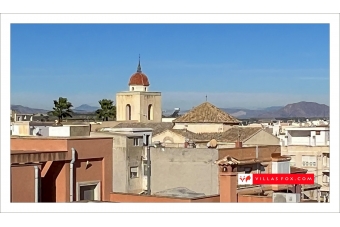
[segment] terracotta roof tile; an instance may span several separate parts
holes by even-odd
[[[208,102],[205,102],[200,105],[194,108],[190,111],[182,116],[179,117],[172,122],[183,123],[229,123],[238,124],[239,122],[237,119],[225,112]]]
[[[163,131],[159,130],[158,129],[156,134],[154,131],[153,135],[159,134],[167,130],[182,136],[189,139],[196,141],[209,141],[213,139],[214,139],[219,142],[223,142],[232,143],[236,142],[238,139],[238,135],[240,135],[240,141],[243,142],[245,141],[260,131],[264,129],[256,127],[253,128],[251,127],[244,127],[246,128],[238,127],[234,127],[224,132],[216,133],[195,133],[191,131],[184,129],[173,129],[169,127],[170,128],[164,128],[164,130]]]
[[[291,174],[302,173],[306,173],[309,171],[306,169],[300,168],[291,166],[290,168],[290,172]]]
[[[262,128],[254,127],[233,127],[228,130],[224,132],[216,133],[198,133],[196,139],[199,140],[209,140],[214,139],[220,142],[228,142],[232,143],[237,141],[239,136],[241,137],[239,138],[241,142],[244,142],[251,137],[257,133],[263,130]]]
[[[235,165],[239,164],[241,162],[236,159],[230,156],[227,156],[223,158],[214,162],[214,164],[216,164],[220,166]]]
[[[131,86],[129,85],[134,85],[149,86],[150,85],[148,79],[148,78],[144,73],[140,72],[137,72],[133,74],[130,78],[129,84],[127,85]]]

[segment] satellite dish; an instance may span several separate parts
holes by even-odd
[[[40,128],[39,127],[35,127],[33,130],[33,135],[41,136],[39,135],[41,135],[40,132]]]
[[[217,141],[214,139],[212,139],[212,140],[208,142],[208,147],[216,148],[217,146]]]

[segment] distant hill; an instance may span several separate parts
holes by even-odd
[[[91,106],[86,104],[83,104],[73,109],[74,112],[79,113],[92,113],[99,109],[100,107]]]
[[[283,107],[284,106],[272,106],[266,108],[253,110],[253,109],[235,108],[220,108],[223,110],[233,116],[237,118],[245,118],[243,119],[250,118],[257,118],[263,114],[267,113],[268,112],[272,112],[277,110]]]
[[[20,105],[11,105],[11,109],[17,112],[17,113],[26,114],[33,114],[42,113],[44,114],[52,110],[46,110],[42,109],[32,108]],[[76,113],[84,114],[85,113],[92,113],[96,111],[100,107],[96,107],[85,104],[84,104],[72,109]]]
[[[259,117],[264,118],[275,118],[282,117],[280,118],[295,117],[303,117],[307,118],[316,117],[329,117],[330,113],[330,111],[329,106],[328,106],[324,104],[320,104],[313,102],[307,102],[303,101],[297,103],[289,104],[275,111],[264,113],[259,115]]]
[[[276,118],[303,117],[307,118],[316,117],[329,117],[329,106],[323,104],[319,104],[314,102],[305,102],[303,101],[298,103],[289,104],[285,106],[273,106],[261,109],[254,110],[250,109],[236,108],[219,108],[222,110],[235,117],[240,119],[259,118]],[[190,110],[186,110],[180,112],[181,116]]]
[[[302,101],[297,103],[289,104],[283,107],[281,106],[274,106],[262,109],[255,110],[238,108],[220,108],[224,111],[235,117],[240,119],[259,118],[278,118],[301,117],[307,118],[318,117],[329,117],[330,111],[329,106],[323,104],[319,104],[314,102],[306,102]],[[39,109],[27,107],[20,105],[11,105],[11,109],[18,113],[27,114],[46,113],[50,110]],[[81,114],[92,113],[101,107],[92,106],[84,104],[73,109],[74,112]],[[167,110],[165,116],[169,115],[173,113],[174,110]],[[179,113],[181,116],[190,110],[181,110]]]
[[[262,109],[264,111],[275,111],[280,109],[284,107],[285,106],[273,106],[269,107]]]
[[[35,114],[40,113],[44,114],[48,112],[49,112],[49,110],[39,109],[27,107],[20,105],[11,105],[11,109],[18,113],[25,114]]]

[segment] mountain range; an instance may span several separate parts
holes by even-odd
[[[272,106],[267,108],[252,110],[253,109],[233,108],[219,108],[222,110],[237,118],[241,119],[258,118],[279,118],[302,117],[308,118],[315,117],[329,117],[330,111],[329,106],[324,104],[320,104],[313,102],[307,102],[303,101],[301,102],[289,104],[285,106]],[[48,110],[39,109],[27,107],[20,105],[11,105],[11,109],[19,113],[25,114],[42,113],[47,113]],[[99,107],[92,106],[85,104],[83,104],[73,109],[74,112],[82,114],[95,112]],[[190,110],[185,111],[180,111],[180,114],[184,114]],[[174,111],[166,111],[167,114]]]
[[[26,114],[33,114],[40,113],[44,114],[50,111],[51,110],[46,110],[42,109],[32,108],[20,105],[11,105],[11,109],[17,112],[17,113]],[[101,107],[98,107],[92,106],[85,104],[83,104],[75,108],[73,108],[73,112],[83,114],[88,113],[92,113]]]
[[[289,104],[285,106],[273,106],[261,109],[251,110],[253,109],[233,108],[219,108],[222,110],[239,119],[260,118],[283,118],[302,117],[306,118],[317,117],[329,117],[330,111],[329,106],[324,104],[320,104],[313,102],[307,102],[303,101],[301,102]],[[180,114],[183,114],[189,111],[189,110],[185,111],[181,111]]]

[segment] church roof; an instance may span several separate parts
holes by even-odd
[[[137,72],[133,74],[130,78],[129,83],[128,85],[131,86],[131,85],[144,86],[149,86],[150,84],[147,76],[143,73],[142,72],[140,62],[140,57],[139,59],[139,64],[138,62]]]
[[[168,130],[174,133],[195,141],[208,141],[214,139],[219,142],[235,143],[238,139],[242,142],[245,142],[259,132],[263,130],[262,128],[256,127],[233,127],[224,132],[208,133],[195,133],[185,129],[165,129],[165,130],[158,133],[159,134],[165,131],[166,130]],[[153,135],[157,135],[155,132]]]
[[[133,85],[142,86],[149,86],[150,84],[147,76],[144,74],[140,72],[138,72],[134,73],[130,78],[128,86],[129,84],[129,86]]]
[[[177,118],[172,122],[177,123],[231,123],[235,124],[240,122],[238,120],[229,114],[225,112],[208,102],[204,102],[187,113]]]

